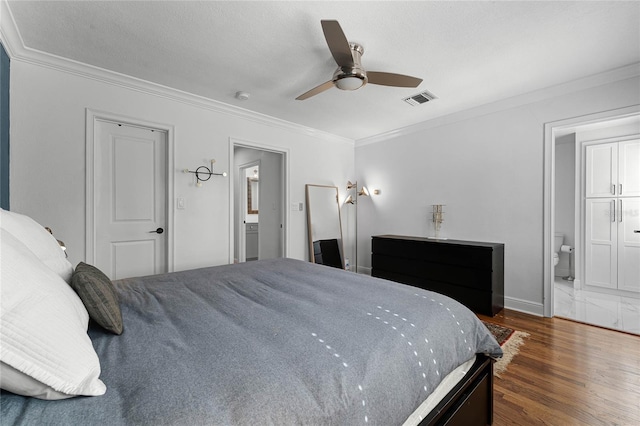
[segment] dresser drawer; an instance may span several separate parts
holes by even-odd
[[[493,296],[491,291],[482,290],[459,286],[451,285],[450,283],[434,281],[426,279],[383,270],[375,270],[372,276],[410,285],[416,287],[442,294],[458,301],[474,312],[491,316],[495,315],[494,309],[492,305]]]
[[[372,252],[378,254],[385,254],[391,256],[400,256],[407,259],[428,259],[432,262],[455,265],[461,265],[481,269],[487,269],[491,270],[493,251],[491,247],[466,246],[453,244],[449,243],[445,244],[440,244],[436,240],[432,243],[424,243],[424,241],[398,240],[379,238],[373,238],[372,245]]]
[[[372,256],[372,266],[374,270],[381,270],[394,271],[406,276],[410,276],[426,280],[453,284],[459,286],[483,290],[487,288],[487,282],[491,282],[492,278],[492,270],[484,268],[475,268],[447,263],[438,263],[426,260],[403,258],[374,253]]]

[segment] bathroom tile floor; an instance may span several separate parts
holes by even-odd
[[[554,306],[554,315],[586,323],[619,330],[640,335],[640,298],[632,298],[574,289],[572,283],[557,277],[555,281]]]

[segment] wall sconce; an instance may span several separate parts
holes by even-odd
[[[184,173],[191,173],[195,174],[196,180],[196,186],[201,187],[203,182],[209,180],[213,175],[226,177],[228,173],[224,172],[220,173],[215,173],[213,170],[213,164],[217,161],[213,158],[210,162],[211,166],[210,168],[206,166],[200,166],[194,171],[186,169],[183,170]]]

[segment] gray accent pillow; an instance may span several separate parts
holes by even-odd
[[[107,330],[115,334],[121,334],[123,330],[123,324],[121,312],[117,295],[114,287],[110,279],[101,271],[97,268],[81,261],[77,266],[72,276],[71,285],[81,299],[87,310],[91,319]]]

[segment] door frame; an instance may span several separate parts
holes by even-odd
[[[172,207],[174,195],[174,125],[154,122],[134,117],[86,108],[85,113],[86,130],[85,137],[85,258],[86,263],[95,264],[96,240],[95,220],[96,202],[95,176],[96,146],[98,139],[95,134],[97,121],[107,121],[135,127],[141,127],[164,132],[166,133],[166,146],[165,217],[167,222],[166,231],[166,250],[167,272],[174,272],[174,236],[175,220]]]
[[[234,186],[236,170],[235,165],[235,158],[234,147],[240,147],[270,152],[282,155],[283,157],[283,206],[283,257],[289,257],[290,237],[289,227],[290,219],[290,212],[288,208],[290,196],[290,184],[289,180],[290,172],[290,166],[289,161],[290,157],[290,153],[289,149],[252,141],[243,140],[238,138],[229,137],[229,164],[232,169],[234,174],[229,181],[229,263],[234,263],[235,237],[236,226],[235,215],[235,190]]]
[[[543,157],[544,155],[543,172],[543,316],[548,317],[553,317],[554,311],[554,280],[553,251],[555,228],[555,159],[556,138],[568,132],[582,127],[624,118],[640,115],[640,105],[631,106],[547,123],[544,124]]]

